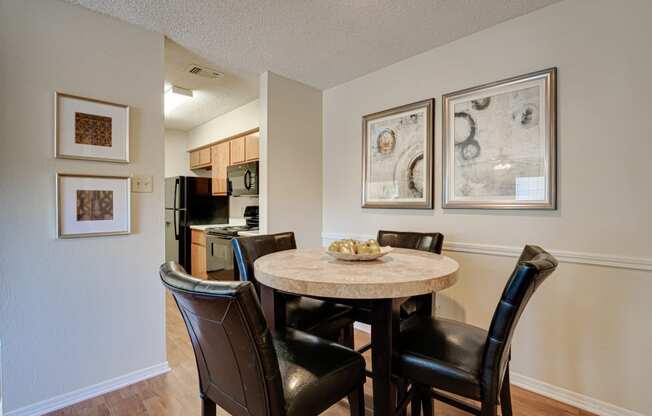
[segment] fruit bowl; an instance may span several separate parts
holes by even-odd
[[[371,254],[370,253],[358,254],[344,253],[335,251],[327,250],[327,254],[338,260],[349,261],[369,261],[377,259],[384,256],[392,251],[392,247],[387,246],[385,247],[380,247],[380,252]]]

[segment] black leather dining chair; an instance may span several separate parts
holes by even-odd
[[[404,248],[431,252],[437,254],[441,254],[444,239],[444,235],[440,233],[427,233],[378,230],[377,240],[380,246],[389,246],[397,248]],[[408,298],[401,306],[401,318],[404,319],[412,315],[417,312],[430,309],[432,305],[432,295],[430,296],[417,296]]]
[[[209,281],[197,279],[186,274],[182,267],[170,261],[161,266],[159,273],[163,283],[172,293],[187,327],[193,347],[198,368],[202,416],[216,416],[216,404],[233,416],[311,416],[319,414],[349,394],[351,416],[364,416],[363,385],[365,381],[364,360],[361,355],[347,348],[297,330],[287,329],[270,333],[251,282],[229,281]]]
[[[286,323],[288,327],[301,330],[329,340],[338,342],[353,349],[353,320],[351,316],[352,307],[334,303],[300,296],[286,295]],[[254,262],[259,258],[265,255],[284,250],[296,249],[296,243],[293,231],[275,234],[233,238],[232,243],[237,264],[239,269],[240,279],[244,281],[251,281],[256,288],[256,292],[260,295],[260,289],[254,273]]]
[[[398,343],[398,356],[395,374],[403,380],[402,386],[410,384],[415,395],[412,404],[412,416],[422,414],[429,416],[433,414],[433,397],[473,414],[483,416],[496,416],[499,402],[502,416],[512,416],[509,376],[509,363],[511,356],[511,341],[517,323],[526,305],[537,288],[558,267],[556,259],[540,247],[527,245],[524,249],[508,281],[496,308],[488,331],[457,321],[415,315],[403,323]],[[479,408],[458,400],[448,393],[479,401]],[[410,396],[405,389],[402,396]]]

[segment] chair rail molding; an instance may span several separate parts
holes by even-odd
[[[629,257],[597,253],[591,253],[556,250],[549,250],[549,252],[561,262],[608,267],[626,269],[648,271],[652,271],[652,258],[647,258]],[[464,242],[444,241],[443,251],[512,257],[519,257],[523,247],[496,245]],[[335,240],[350,238],[362,240],[373,239],[377,237],[375,235],[359,234],[325,233],[322,233],[322,243],[326,245]]]

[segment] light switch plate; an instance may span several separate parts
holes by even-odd
[[[153,193],[153,176],[145,175],[134,175],[132,179],[132,191],[135,193]]]

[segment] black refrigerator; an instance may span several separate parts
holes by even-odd
[[[216,224],[227,224],[229,219],[228,204],[228,197],[222,196],[213,196],[211,188],[211,178],[178,176],[165,178],[165,243],[166,261],[176,261],[190,273],[191,225]]]

